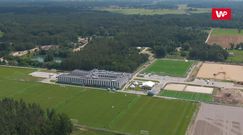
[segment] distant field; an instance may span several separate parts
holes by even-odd
[[[161,75],[178,76],[185,76],[187,72],[192,65],[193,63],[192,61],[186,62],[182,60],[172,60],[166,59],[168,60],[162,59],[164,60],[158,59],[160,60],[157,60],[146,69],[143,71],[146,73],[152,73]]]
[[[105,8],[100,10],[104,11],[108,11],[110,12],[123,14],[130,15],[136,15],[134,14],[141,15],[157,15],[174,14],[179,14],[196,13],[208,13],[210,10],[206,8],[199,8],[191,10],[190,11],[185,8],[177,9],[151,9],[135,8]]]
[[[211,102],[213,101],[213,99],[212,95],[199,93],[186,92],[182,91],[176,91],[166,90],[162,90],[160,94],[161,96],[172,97],[181,99],[190,100],[198,101]]]
[[[223,36],[223,35],[227,36],[234,35],[242,35],[243,37],[243,31],[242,31],[239,33],[238,29],[232,29],[218,28],[214,28],[212,32],[213,37],[214,35],[217,36],[218,35],[219,36]]]
[[[0,33],[0,38],[4,36],[4,34],[1,30]]]
[[[229,53],[233,53],[234,55],[233,56],[229,56],[226,61],[229,62],[239,63],[243,63],[243,51],[241,50],[228,50]]]
[[[134,8],[106,8],[102,10],[107,11],[117,13],[129,15],[135,15],[133,14],[144,15],[157,15],[172,14],[184,14],[187,12],[178,10],[170,9],[153,9],[155,10],[150,9]]]
[[[81,124],[92,127],[105,128],[133,134],[140,134],[142,130],[147,131],[153,135],[159,135],[163,134],[168,135],[184,135],[191,118],[197,107],[197,103],[175,100],[168,100],[143,96],[139,96],[121,93],[113,93],[95,89],[85,88],[54,85],[51,85],[35,82],[36,79],[27,75],[36,70],[13,68],[0,67],[0,98],[7,97],[11,97],[15,99],[23,99],[28,102],[35,102],[40,104],[44,109],[49,107],[54,108],[59,112],[65,113],[73,119],[78,121]],[[91,135],[94,134],[107,134],[102,132],[89,131],[83,134]],[[81,132],[75,132],[74,135],[82,134]]]
[[[217,44],[225,48],[230,48],[230,45],[231,43],[238,44],[242,42],[243,42],[243,31],[242,29],[239,33],[238,29],[228,29],[218,28],[214,28],[209,39],[207,43],[212,45],[213,44]]]

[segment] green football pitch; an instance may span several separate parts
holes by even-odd
[[[160,94],[161,96],[172,97],[181,99],[190,100],[196,101],[211,102],[213,101],[213,99],[212,95],[208,94],[197,93],[187,92],[176,91],[166,90],[162,90]]]
[[[66,113],[70,118],[79,122],[79,124],[97,128],[104,128],[121,132],[135,134],[139,134],[145,131],[153,135],[184,135],[193,114],[197,107],[197,103],[193,102],[174,100],[168,100],[144,96],[140,96],[122,93],[113,93],[102,90],[87,88],[76,87],[46,84],[36,82],[36,79],[28,75],[28,74],[36,70],[5,67],[0,67],[0,98],[9,97],[16,99],[22,99],[28,102],[35,102],[40,104],[44,108],[53,108],[60,112]]]
[[[146,73],[152,73],[161,75],[178,76],[186,76],[187,72],[192,65],[194,63],[191,61],[187,62],[180,60],[174,60],[164,59],[160,59],[158,60],[157,60],[146,69],[143,71]]]

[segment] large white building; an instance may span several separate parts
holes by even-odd
[[[122,86],[124,86],[127,81],[129,81],[132,76],[130,73],[115,72],[111,71],[101,70],[93,69],[95,70],[87,71],[79,70],[75,70],[67,74],[63,74],[57,77],[59,83],[74,84],[84,86],[93,86],[109,88],[118,89],[122,88]]]

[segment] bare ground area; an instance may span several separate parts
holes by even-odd
[[[165,88],[164,89],[168,90],[179,91],[183,91],[185,89],[186,85],[184,84],[167,84]]]
[[[221,80],[225,80],[237,82],[243,82],[243,66],[237,65],[220,64],[216,63],[204,63],[200,69],[197,75],[197,78],[212,79]]]
[[[185,90],[187,92],[194,92],[199,93],[212,94],[214,89],[215,88],[207,87],[193,86],[187,86]]]
[[[209,104],[202,103],[194,123],[189,130],[188,135],[243,135],[243,118],[242,116],[243,112],[243,108],[237,107],[226,106]]]
[[[230,48],[230,45],[231,43],[238,44],[243,42],[243,36],[241,35],[230,35],[232,36],[228,35],[210,35],[209,40],[208,38],[207,43],[211,45],[216,44],[217,44],[223,47],[224,48]]]
[[[181,84],[169,83],[171,84],[167,84],[164,89],[166,90],[179,91],[192,92],[197,93],[212,94],[214,90],[214,88],[210,87],[193,86],[191,85]]]
[[[242,106],[243,104],[243,92],[239,90],[233,89],[220,89],[222,90],[218,90],[214,97],[214,101],[219,103],[228,104],[237,105]]]
[[[56,81],[57,80],[57,76],[61,75],[57,73],[43,72],[38,71],[30,73],[31,76],[39,78],[41,78],[43,79],[39,82],[46,83],[52,83],[50,84],[54,83],[51,81]]]

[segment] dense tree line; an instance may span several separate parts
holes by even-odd
[[[204,46],[199,46],[199,48],[194,48],[190,51],[189,56],[189,58],[194,59],[200,60],[213,61],[224,61],[228,56],[228,55],[227,51],[222,48],[222,47],[215,45],[206,45]]]
[[[72,131],[72,124],[68,117],[66,115],[57,113],[53,110],[50,109],[46,111],[42,110],[39,105],[35,104],[36,103],[31,104],[23,102],[22,100],[18,101],[14,101],[16,100],[5,98],[7,99],[4,99],[0,100],[0,131],[1,135],[69,135]]]
[[[76,65],[72,67],[86,69],[97,68],[101,68],[113,70],[128,71],[133,71],[138,66],[145,61],[145,57],[139,54],[135,47],[140,46],[151,47],[158,58],[174,52],[177,47],[182,47],[183,51],[188,52],[188,58],[196,59],[221,61],[228,56],[221,49],[213,47],[209,47],[204,43],[208,34],[202,31],[211,27],[218,27],[235,28],[243,25],[242,18],[237,16],[231,21],[220,22],[211,20],[210,14],[171,15],[156,15],[152,16],[132,15],[124,15],[101,11],[94,10],[93,8],[106,6],[110,2],[104,3],[80,2],[68,3],[63,2],[57,3],[53,2],[49,3],[43,3],[33,3],[15,4],[6,4],[0,6],[0,30],[6,34],[0,39],[0,56],[6,56],[12,51],[29,49],[38,46],[53,44],[54,45],[61,45],[60,49],[47,53],[48,57],[45,64],[31,62],[30,60],[22,58],[17,58],[17,61],[11,63],[16,64],[38,66],[46,66],[52,68],[72,69],[69,65]],[[76,42],[78,36],[87,37],[93,37],[92,42],[81,52],[73,54],[71,50]],[[216,52],[209,55],[214,55],[210,59],[200,56],[196,52],[202,49],[209,52]],[[60,56],[67,59],[63,63],[59,64],[51,62],[53,56]],[[117,5],[124,6],[137,7],[134,3],[125,2]],[[158,8],[163,2],[153,5],[147,5],[145,1],[146,8]],[[164,5],[172,5],[176,6],[177,2],[168,3]],[[195,4],[190,6],[198,7]],[[118,50],[122,50],[120,54]],[[113,64],[111,61],[115,61]]]
[[[100,38],[93,41],[85,48],[80,53],[76,53],[74,54],[63,62],[62,67],[63,69],[67,69],[70,70],[79,68],[80,69],[90,70],[96,68],[100,69],[104,69],[118,71],[122,71],[131,72],[135,70],[140,64],[146,62],[147,58],[144,54],[139,54],[139,50],[138,50],[134,47],[132,48],[127,46],[124,42],[118,41],[114,39],[104,38]]]

